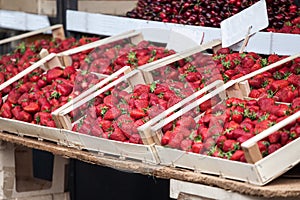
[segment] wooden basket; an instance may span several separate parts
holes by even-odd
[[[300,111],[299,111],[285,119],[268,129],[258,134],[241,145],[248,163],[238,162],[220,158],[187,152],[179,150],[156,145],[155,146],[161,164],[164,165],[184,168],[194,170],[197,172],[211,174],[226,178],[247,182],[256,185],[264,185],[276,178],[287,171],[300,162],[300,157],[294,152],[299,152],[300,139],[298,138],[282,147],[273,153],[263,158],[257,146],[257,142],[297,119],[300,117]],[[223,100],[226,96],[231,97],[246,98],[250,91],[247,79],[268,70],[276,67],[284,63],[292,60],[300,56],[298,53],[297,55],[291,56],[245,76],[239,79],[230,81],[201,98],[195,101],[162,121],[152,126],[150,130],[153,134],[162,135],[161,129],[167,124],[173,121],[194,108],[217,95],[219,95]],[[202,117],[201,114],[195,118],[198,119]],[[281,165],[278,165],[278,161],[280,161]]]

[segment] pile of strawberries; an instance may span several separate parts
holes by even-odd
[[[135,45],[124,40],[106,44],[96,48],[87,55],[85,54],[76,54],[72,56],[73,64],[74,68],[80,69],[84,71],[97,72],[95,73],[105,74],[109,75],[125,66],[129,66],[133,69],[146,64],[175,53],[175,50],[168,50],[163,47],[156,46],[147,41],[142,41]]]
[[[89,43],[99,39],[100,38],[82,38],[77,41],[73,37],[62,40],[57,38],[52,40],[48,40],[44,39],[38,40],[32,43],[26,44],[24,42],[20,43],[14,51],[8,54],[1,56],[0,63],[0,84],[15,76],[17,74],[27,68],[40,59],[39,54],[42,48],[47,49],[51,53],[57,53]],[[8,86],[8,87],[1,91],[3,95],[8,93],[12,88],[12,86]]]
[[[37,69],[19,81],[14,83],[14,86],[7,96],[7,100],[1,106],[0,111],[1,117],[8,118],[50,127],[57,127],[51,116],[51,112],[62,106],[70,100],[70,98],[74,97],[93,84],[94,84],[100,80],[94,74],[86,75],[85,78],[90,80],[89,85],[86,85],[86,88],[80,88],[74,89],[74,83],[78,73],[79,76],[81,71],[76,71],[74,67],[70,66],[63,69],[59,67],[54,68],[49,70],[44,74],[41,69]]]
[[[297,58],[292,61],[279,66],[273,69],[258,75],[248,80],[251,87],[251,92],[249,97],[256,98],[268,97],[273,98],[277,101],[282,102],[291,103],[293,99],[299,96],[300,88],[299,89],[300,83],[300,58]],[[248,53],[231,53],[228,48],[224,48],[219,50],[217,54],[213,58],[217,64],[217,68],[220,69],[224,81],[233,80],[281,60],[286,56],[280,56],[273,54],[265,57],[265,58],[255,53],[250,52]]]
[[[225,101],[219,103],[213,107],[206,110],[205,114],[196,122],[190,113],[184,115],[172,123],[167,125],[162,129],[164,133],[161,143],[166,146],[179,149],[186,151],[217,157],[238,161],[246,162],[243,150],[241,150],[241,144],[252,137],[282,120],[295,112],[300,110],[300,98],[295,99],[290,106],[283,104],[276,104],[273,98],[262,98],[258,100],[243,100],[236,98],[230,98]],[[267,156],[288,143],[300,136],[300,120],[298,120],[258,142],[259,148],[263,156]]]

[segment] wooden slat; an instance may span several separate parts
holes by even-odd
[[[7,39],[0,40],[0,45],[11,42],[18,40],[24,39],[33,36],[38,35],[44,33],[48,31],[52,31],[54,39],[56,37],[63,39],[65,38],[64,36],[63,29],[63,25],[59,24],[58,24],[56,25],[55,25],[48,27],[33,31],[19,35],[10,37],[11,38],[5,38]]]

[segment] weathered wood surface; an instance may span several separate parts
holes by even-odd
[[[69,158],[75,159],[89,163],[121,170],[165,179],[174,179],[213,186],[247,195],[266,197],[280,197],[278,198],[291,197],[300,198],[300,179],[296,178],[285,178],[283,177],[279,178],[265,186],[256,186],[241,182],[229,180],[214,176],[197,173],[189,170],[167,167],[156,165],[151,165],[140,162],[129,160],[122,160],[113,157],[94,154],[94,153],[61,146],[57,145],[57,144],[45,141],[38,141],[38,140],[26,137],[21,137],[13,134],[0,132],[0,140],[12,143],[50,152],[54,154]]]

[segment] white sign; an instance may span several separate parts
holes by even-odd
[[[222,44],[223,47],[228,47],[246,38],[247,35],[251,35],[267,27],[268,27],[269,24],[267,12],[267,8],[265,0],[260,0],[260,1],[256,3],[250,7],[221,22],[221,26]]]

